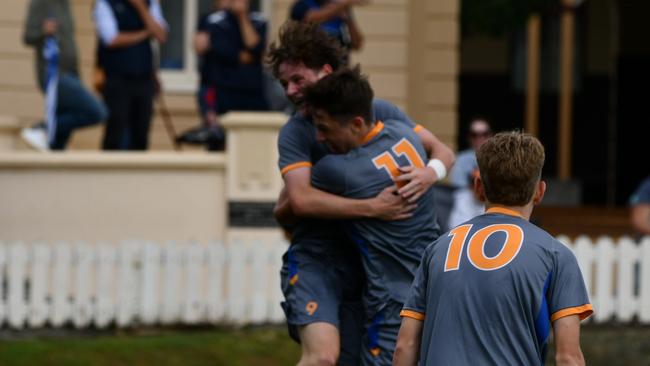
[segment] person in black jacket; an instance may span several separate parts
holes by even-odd
[[[250,111],[269,110],[265,91],[262,60],[266,42],[267,23],[260,13],[250,11],[250,0],[216,0],[215,5],[216,11],[200,18],[194,41],[195,50],[200,59],[200,84],[198,94],[198,103],[204,125],[188,131],[179,138],[180,142],[199,144],[207,144],[208,150],[225,150],[225,135],[218,116],[233,110]]]
[[[167,36],[167,24],[163,17],[158,0],[96,0],[94,11],[97,32],[100,40],[98,47],[99,62],[107,76],[103,89],[104,99],[109,109],[109,115],[102,144],[103,150],[116,150],[125,148],[129,150],[146,150],[148,146],[148,137],[153,108],[154,81],[153,52],[150,39],[165,43]]]

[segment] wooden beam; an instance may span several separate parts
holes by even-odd
[[[539,126],[539,93],[540,71],[541,28],[541,18],[539,14],[534,14],[529,17],[527,28],[527,50],[526,93],[525,124],[525,131],[535,136],[538,136]]]
[[[558,177],[563,180],[567,180],[571,178],[571,172],[572,168],[571,164],[572,158],[571,150],[572,140],[572,122],[573,112],[572,108],[573,80],[574,48],[575,18],[572,0],[563,0],[563,9],[561,17],[560,44],[560,81],[559,104],[558,155]]]

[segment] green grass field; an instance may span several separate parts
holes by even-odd
[[[210,365],[275,366],[295,364],[300,352],[299,346],[289,339],[284,328],[275,327],[234,330],[230,329],[206,330],[174,330],[142,331],[119,334],[88,334],[82,335],[70,332],[63,336],[51,336],[26,339],[7,339],[0,341],[0,365],[157,365]]]
[[[266,366],[294,365],[299,356],[299,348],[287,335],[284,327],[264,327],[264,328],[193,330],[156,330],[119,333],[81,333],[70,331],[57,335],[32,334],[27,336],[19,333],[8,334],[0,332],[0,365],[181,365]],[[598,327],[588,326],[583,329],[582,344],[588,365],[650,365],[650,327]]]

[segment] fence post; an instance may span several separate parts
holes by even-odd
[[[640,275],[640,293],[639,316],[640,322],[645,324],[650,323],[650,236],[645,236],[641,243],[641,259],[640,264],[641,268]]]
[[[246,320],[247,304],[246,300],[247,268],[246,253],[247,255],[247,245],[240,241],[234,241],[227,247],[228,251],[228,278],[227,299],[228,303],[227,318],[230,321],[237,324],[244,324]]]
[[[9,247],[8,274],[9,274],[8,283],[8,317],[9,323],[13,328],[22,329],[26,318],[27,303],[25,301],[25,289],[24,285],[27,277],[27,271],[26,270],[28,258],[28,254],[25,244],[18,242],[13,244]]]
[[[5,283],[5,270],[7,266],[7,251],[9,247],[6,243],[0,241],[0,283]],[[0,324],[3,323],[7,314],[7,306],[4,300],[4,296],[0,296]]]
[[[95,248],[85,243],[78,243],[75,247],[75,274],[73,298],[73,306],[72,319],[74,324],[78,329],[89,325],[93,318],[93,312],[91,289],[91,280],[93,277],[91,273],[94,271]]]
[[[134,318],[138,315],[138,290],[139,286],[136,265],[141,262],[139,259],[141,251],[141,243],[134,241],[124,241],[119,248],[119,257],[118,261],[119,279],[117,292],[118,296],[116,322],[119,327],[125,327],[133,325]]]
[[[598,306],[598,310],[594,315],[596,322],[604,322],[610,319],[614,313],[614,297],[612,293],[613,277],[613,262],[615,258],[615,252],[612,238],[607,237],[601,237],[596,241],[595,253],[597,270],[596,277],[596,297]]]
[[[53,301],[52,312],[50,320],[53,327],[61,327],[69,318],[71,310],[71,304],[69,299],[70,293],[70,269],[72,265],[72,255],[69,243],[60,243],[54,247],[53,268],[53,291],[52,295]]]
[[[628,237],[624,237],[619,240],[617,248],[617,253],[616,257],[618,266],[617,286],[616,297],[616,317],[618,321],[625,322],[631,321],[638,309],[638,301],[634,294],[635,276],[635,266],[640,253],[636,244]]]
[[[37,243],[32,246],[31,251],[31,274],[29,314],[29,326],[33,328],[42,327],[48,319],[49,311],[49,307],[46,299],[48,292],[49,271],[51,264],[51,247],[43,243]]]
[[[226,262],[225,259],[225,249],[222,242],[214,242],[209,247],[208,279],[207,298],[206,304],[207,310],[207,316],[209,322],[215,323],[223,319],[225,312],[225,300],[224,287]]]
[[[175,242],[168,242],[164,248],[164,275],[163,298],[161,320],[163,324],[170,324],[177,321],[180,316],[180,306],[181,294],[180,290],[181,278],[181,271],[183,260],[183,245]]]
[[[585,236],[579,236],[574,243],[574,251],[585,282],[585,285],[588,291],[591,300],[595,309],[597,306],[597,299],[594,298],[594,293],[592,285],[593,263],[594,253],[594,249],[590,239]]]
[[[159,271],[161,260],[161,251],[157,243],[148,242],[144,244],[142,257],[142,261],[141,284],[142,282],[140,309],[141,319],[143,323],[149,325],[155,323],[158,318],[158,310],[159,304],[158,299],[159,279]]]
[[[204,248],[196,242],[186,246],[186,265],[185,269],[186,277],[183,311],[183,319],[186,323],[193,324],[199,322],[201,319],[203,309],[200,292],[201,284],[201,275],[204,263]]]
[[[254,241],[249,249],[249,254],[251,258],[250,263],[250,273],[249,282],[251,291],[250,302],[251,300],[250,315],[250,321],[254,324],[263,323],[266,319],[267,301],[269,290],[268,292],[267,259],[269,255],[269,244],[258,241]]]
[[[116,283],[117,265],[117,245],[102,244],[98,246],[99,253],[97,261],[96,307],[94,312],[95,318],[95,325],[99,328],[105,328],[111,321],[115,319],[116,309],[116,302],[115,293],[117,282]]]

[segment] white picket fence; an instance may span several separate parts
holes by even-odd
[[[282,322],[285,318],[280,305],[282,299],[279,274],[282,256],[288,245],[281,241],[273,243],[254,242],[225,245],[220,243],[200,244],[157,243],[129,241],[119,245],[59,244],[46,244],[0,243],[0,326],[13,328],[73,325],[78,328],[91,327],[103,328],[114,324],[119,327],[161,324],[253,324]]]
[[[0,326],[14,328],[73,325],[78,328],[91,327],[186,324],[254,324],[283,322],[279,273],[282,255],[287,247],[286,241],[272,242],[244,242],[200,244],[159,243],[130,241],[118,245],[100,244],[46,244],[0,243]],[[610,238],[599,238],[595,243],[585,236],[574,241],[560,237],[576,254],[596,312],[593,322],[630,322],[636,317],[640,323],[650,323],[650,236],[639,243],[625,237],[615,241]]]
[[[650,236],[646,236],[639,243],[626,236],[615,241],[608,237],[601,237],[594,242],[587,237],[578,237],[573,243],[566,237],[557,238],[569,246],[575,253],[585,281],[595,313],[592,321],[599,323],[614,321],[623,323],[630,322],[636,317],[639,322],[645,324],[650,324]]]

